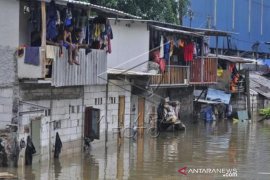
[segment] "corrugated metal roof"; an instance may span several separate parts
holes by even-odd
[[[204,35],[198,32],[194,33],[196,32],[191,32],[178,29],[164,27],[152,25],[149,26],[157,30],[169,32],[183,34],[191,36],[202,36]]]
[[[213,57],[217,57],[222,60],[228,61],[234,63],[252,63],[253,61],[245,59],[241,57],[234,56],[220,55],[216,56],[215,54],[210,54],[209,56]]]
[[[230,36],[232,34],[238,34],[238,33],[226,31],[219,30],[213,29],[194,28],[183,26],[182,26],[175,24],[165,22],[161,22],[153,20],[136,19],[132,19],[118,18],[118,20],[128,21],[132,21],[145,22],[149,23],[149,25],[161,26],[164,27],[171,28],[179,30],[181,30],[189,32],[198,33],[202,33],[203,35],[210,36]],[[111,19],[113,19],[112,17]]]
[[[270,80],[264,77],[259,75],[260,74],[250,73],[250,89],[251,89],[256,92],[264,96],[269,99],[270,99]]]
[[[60,2],[71,3],[77,5],[87,6],[91,8],[92,9],[98,10],[106,13],[114,14],[118,16],[127,17],[132,18],[141,19],[141,17],[137,16],[114,9],[105,7],[103,6],[101,6],[90,3],[80,1],[70,0],[56,0],[56,2]]]
[[[97,50],[93,49],[88,55],[85,55],[85,50],[83,49],[80,50],[78,56],[78,60],[80,63],[80,65],[69,65],[68,60],[68,53],[66,49],[63,49],[64,53],[63,57],[58,57],[59,51],[59,47],[54,47],[55,52],[56,56],[53,62],[52,77],[52,86],[60,87],[63,86],[73,86],[86,85],[90,85],[107,84],[107,72],[106,74],[107,66],[107,53],[103,50]]]
[[[129,70],[117,69],[112,68],[108,68],[107,72],[108,74],[119,75],[130,75],[145,76],[149,76],[156,75],[156,74],[145,72],[133,71]]]

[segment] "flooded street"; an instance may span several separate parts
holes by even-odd
[[[237,169],[237,174],[236,179],[270,179],[270,125],[264,124],[250,124],[242,122],[234,123],[225,120],[217,123],[207,124],[202,122],[198,124],[188,125],[186,132],[171,132],[161,134],[158,138],[145,137],[134,140],[125,139],[124,141],[112,142],[108,143],[108,147],[97,150],[93,150],[89,153],[75,154],[67,156],[62,156],[56,161],[37,163],[31,167],[14,169],[1,169],[1,172],[6,171],[18,175],[19,179],[135,179],[218,179],[232,179],[217,173],[189,173],[185,176],[177,171],[181,168],[187,167],[187,169],[195,168],[226,169]]]

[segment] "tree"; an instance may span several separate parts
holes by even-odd
[[[187,8],[189,4],[189,0],[79,0],[82,1],[89,2],[91,3],[116,9],[132,14],[139,16],[140,16],[144,19],[149,19],[154,20],[171,23],[182,24],[182,19],[185,15],[187,11]]]

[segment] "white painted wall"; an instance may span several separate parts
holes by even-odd
[[[126,128],[130,126],[130,113],[131,101],[130,103],[131,95],[131,85],[127,82],[123,81],[111,80],[110,81],[108,89],[108,98],[113,97],[117,98],[116,99],[115,103],[108,102],[108,110],[107,114],[108,120],[107,118],[108,124],[108,130],[109,138],[116,138],[117,136],[116,131],[117,133],[118,123],[118,112],[119,100],[119,96],[125,96],[125,120],[124,124]],[[98,147],[104,145],[105,139],[105,130],[106,125],[105,118],[106,96],[106,86],[104,85],[99,85],[95,86],[85,86],[84,95],[84,101],[85,107],[89,107],[91,106],[94,108],[100,109],[100,117],[103,117],[101,121],[100,122],[100,140],[94,140],[92,143],[93,146]],[[102,98],[102,104],[98,105],[95,104],[95,98]]]
[[[137,22],[131,23],[131,21],[127,21],[121,20],[120,21],[110,20],[110,23],[112,27],[113,32],[112,49],[112,53],[108,55],[108,68],[113,68],[126,69],[133,68],[137,65],[144,62],[148,62],[149,58],[148,54],[149,48],[149,32],[147,29],[147,24],[142,22]],[[136,70],[141,71],[147,71],[147,67],[148,63],[146,63],[134,69]]]
[[[1,0],[0,3],[0,45],[4,46],[17,47],[19,44],[19,7],[20,1],[16,0]]]

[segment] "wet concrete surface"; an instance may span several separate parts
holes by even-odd
[[[134,180],[153,179],[261,179],[270,179],[270,125],[267,123],[254,123],[242,122],[234,123],[230,121],[224,120],[223,121],[211,123],[205,123],[201,122],[197,124],[188,125],[186,132],[172,132],[162,133],[158,138],[142,137],[135,140],[129,139],[119,140],[115,142],[110,142],[107,148],[92,149],[89,153],[74,154],[67,156],[61,156],[59,160],[53,160],[39,163],[35,163],[32,167],[18,168],[1,168],[0,172],[8,172],[17,175],[19,179],[81,179],[130,179]],[[237,170],[237,177],[224,177],[222,173],[193,173],[189,172],[186,176],[177,171],[186,166],[187,170],[194,169],[232,169]]]

